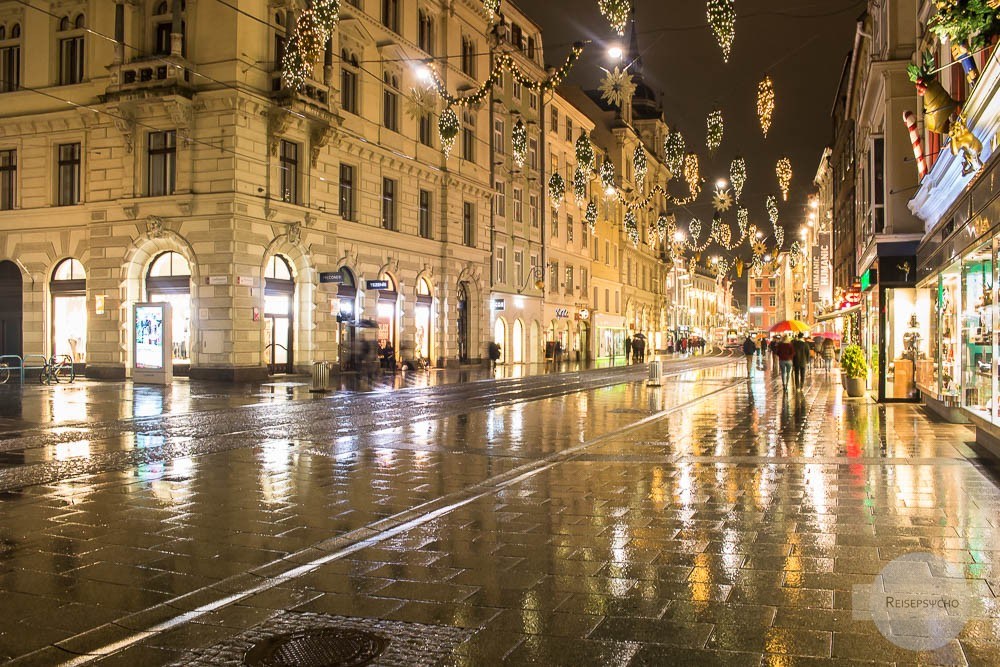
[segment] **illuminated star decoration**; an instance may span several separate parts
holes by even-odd
[[[716,211],[721,213],[729,210],[733,203],[732,196],[728,190],[721,189],[717,189],[713,196],[713,206]]]
[[[747,178],[747,168],[746,161],[741,157],[737,157],[731,162],[730,169],[730,179],[733,186],[734,197],[736,201],[739,201]]]
[[[664,141],[664,152],[666,165],[675,178],[679,177],[683,170],[686,147],[686,143],[683,135],[680,131],[676,130],[668,133]]]
[[[284,86],[297,90],[303,86],[306,80],[312,76],[316,64],[323,54],[326,42],[339,21],[339,0],[317,0],[311,9],[304,10],[298,17],[293,31],[287,43],[284,57],[282,61],[282,82]]]
[[[623,109],[629,104],[637,88],[630,74],[616,66],[611,72],[606,70],[606,75],[601,82],[599,88],[602,98],[607,104]]]
[[[526,161],[527,151],[527,131],[523,120],[519,118],[515,124],[512,131],[512,144],[513,158],[515,167],[519,169],[523,167]]]
[[[642,189],[648,169],[645,151],[641,145],[636,147],[633,157],[634,175],[637,186],[640,190]]]
[[[564,178],[557,172],[553,172],[549,180],[548,185],[550,200],[553,208],[558,210],[564,200],[566,184]]]
[[[735,36],[735,24],[736,14],[733,0],[707,0],[707,17],[710,26],[722,51],[724,63],[728,61]]]
[[[772,80],[768,75],[758,84],[757,108],[757,112],[760,124],[764,137],[766,138],[772,122],[772,118],[775,107],[775,94]]]
[[[724,127],[722,112],[718,109],[714,109],[708,116],[706,122],[706,146],[710,153],[714,153],[717,148],[721,145],[723,139]]]
[[[442,150],[447,158],[448,157],[454,144],[460,130],[460,124],[457,115],[453,109],[449,107],[442,112],[439,118],[438,127]]]
[[[609,23],[612,29],[620,36],[624,36],[626,27],[631,10],[631,0],[598,0],[598,6],[601,14]]]
[[[776,163],[776,174],[781,191],[783,200],[788,201],[789,188],[792,177],[792,166],[789,158],[783,157]]]

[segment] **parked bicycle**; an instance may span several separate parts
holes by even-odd
[[[64,382],[73,382],[75,376],[72,359],[67,355],[54,355],[45,361],[40,373],[40,383],[49,385]]]
[[[10,380],[11,374],[11,369],[9,365],[5,362],[0,362],[0,384],[6,384]]]

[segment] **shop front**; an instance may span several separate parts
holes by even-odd
[[[602,360],[608,360],[625,359],[625,345],[626,333],[625,318],[620,316],[614,316],[596,312],[593,316],[597,339],[597,359]]]
[[[1000,187],[994,177],[979,179],[978,184],[960,198],[944,218],[945,222],[926,237],[918,252],[920,285],[930,296],[931,308],[918,334],[927,339],[928,356],[916,368],[916,383],[928,406],[950,421],[975,423],[978,442],[1000,449],[1000,401],[998,397],[998,345],[1000,341],[997,307],[997,260],[1000,256],[1000,200],[995,196]]]

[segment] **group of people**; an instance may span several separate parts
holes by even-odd
[[[675,344],[671,342],[668,346],[668,352],[672,353],[676,351],[680,353],[695,352],[699,352],[703,354],[706,347],[706,342],[704,338],[698,337],[685,337],[678,340]]]
[[[626,363],[644,363],[645,359],[646,343],[645,337],[640,335],[626,337],[624,344]]]
[[[827,373],[831,372],[836,352],[836,344],[831,338],[819,337],[808,339],[800,332],[794,337],[787,335],[783,337],[763,338],[758,342],[747,336],[742,347],[746,362],[748,378],[752,377],[754,366],[754,358],[757,357],[761,370],[766,366],[766,354],[770,352],[772,370],[780,372],[783,390],[787,392],[790,386],[794,386],[800,391],[804,389],[807,369],[811,364],[815,366],[820,363]]]

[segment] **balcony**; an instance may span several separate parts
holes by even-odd
[[[302,87],[298,91],[283,86],[281,78],[281,72],[274,72],[271,76],[271,97],[285,107],[304,107],[304,111],[315,110],[326,121],[331,114],[331,91],[330,86],[311,79],[306,79]]]
[[[182,57],[170,55],[153,55],[134,60],[127,63],[109,65],[111,79],[106,91],[106,96],[110,99],[116,99],[123,96],[141,96],[148,91],[155,91],[159,94],[166,90],[175,91],[182,90],[186,96],[190,96],[191,84],[191,74],[186,60]]]

